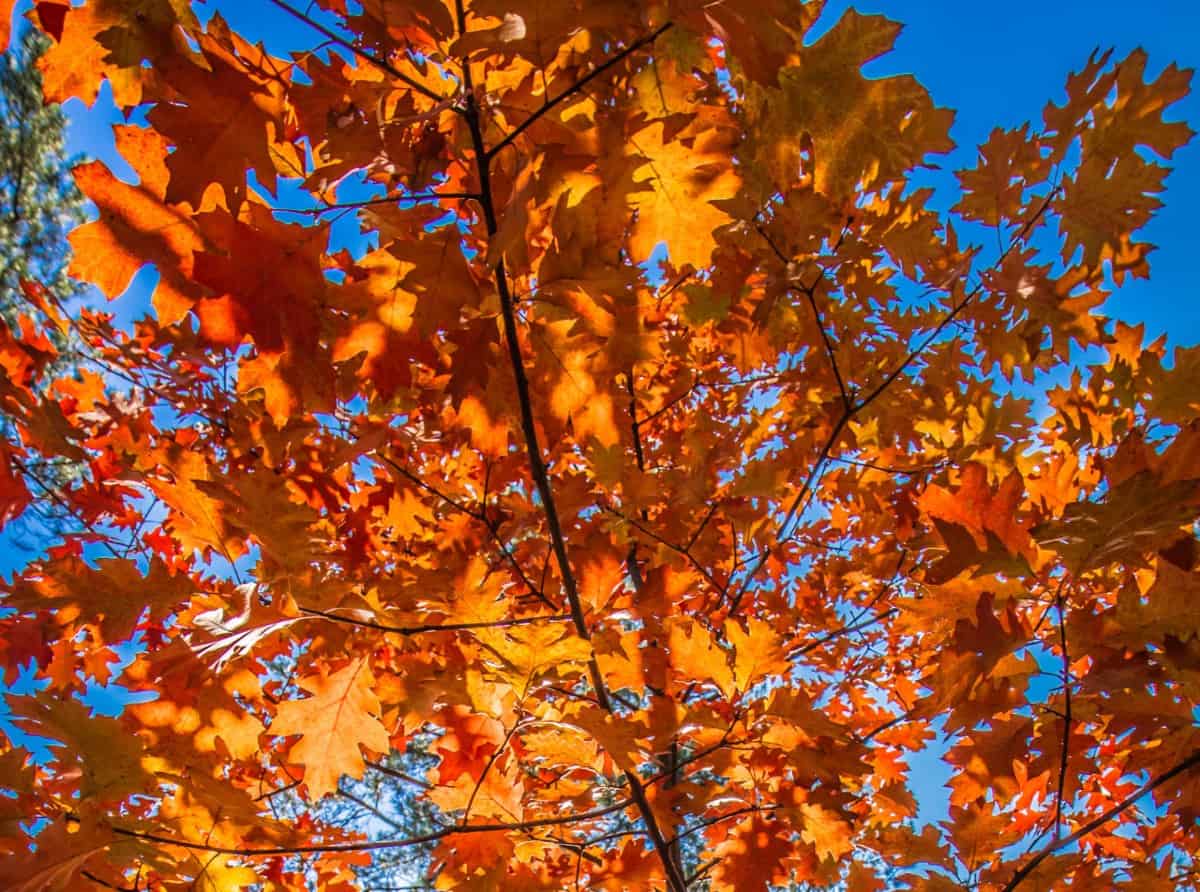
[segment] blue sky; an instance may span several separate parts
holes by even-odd
[[[930,90],[935,101],[959,112],[952,133],[960,148],[944,163],[949,170],[973,164],[975,146],[985,140],[994,126],[1015,127],[1028,120],[1038,123],[1047,100],[1063,101],[1066,74],[1082,67],[1093,49],[1114,47],[1116,59],[1141,46],[1149,52],[1151,78],[1173,61],[1183,67],[1200,67],[1200,4],[1192,0],[1146,0],[1139,4],[1109,0],[1006,0],[1002,3],[965,0],[878,0],[857,2],[830,0],[823,21],[830,24],[849,6],[862,12],[883,13],[906,24],[894,52],[870,65],[870,74],[913,73]],[[1200,296],[1190,262],[1199,243],[1191,208],[1200,205],[1200,141],[1199,137],[1176,154],[1163,209],[1143,234],[1160,249],[1151,256],[1152,280],[1129,284],[1109,302],[1105,312],[1127,322],[1146,322],[1148,338],[1166,333],[1171,346],[1200,343]],[[1200,96],[1195,92],[1175,108],[1175,116],[1200,131]]]

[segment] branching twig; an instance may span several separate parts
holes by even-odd
[[[1047,858],[1056,852],[1073,844],[1101,827],[1136,803],[1139,799],[1178,776],[1200,766],[1200,751],[1199,749],[1170,769],[1149,781],[1112,807],[1065,838],[1057,839],[1037,853],[1034,857],[1020,868],[1003,888],[1000,892],[1011,892],[1022,882]]]
[[[489,162],[492,158],[509,145],[528,128],[559,104],[583,90],[590,82],[604,73],[638,50],[653,43],[659,36],[672,27],[672,22],[668,21],[652,32],[637,40],[604,62],[556,96],[546,101],[541,107],[483,155],[484,163]]]
[[[441,95],[372,54],[367,52],[316,21],[303,12],[292,7],[281,0],[268,0],[275,6],[308,25],[320,33],[331,42],[346,49],[367,63],[402,82],[417,92],[438,103],[446,102],[450,98]]]
[[[786,541],[793,522],[805,512],[815,492],[814,483],[830,458],[832,450],[849,422],[881,396],[924,352],[967,307],[983,288],[982,283],[969,291],[941,320],[934,328],[878,385],[857,401],[845,401],[842,411],[787,511],[776,538],[776,547]],[[1000,265],[1044,215],[1059,190],[1055,189],[1046,198],[1037,211],[1013,237],[993,266]],[[747,588],[765,565],[774,548],[763,551],[742,580],[730,602],[729,615],[736,614]]]
[[[427,482],[388,456],[376,451],[375,455],[403,477],[422,489],[434,495],[453,509],[483,524],[504,558],[531,594],[551,609],[559,609],[545,594],[543,588],[534,584],[516,558],[509,546],[500,535],[497,527],[482,509],[476,510],[468,507]]]

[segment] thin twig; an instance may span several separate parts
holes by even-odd
[[[1070,662],[1065,621],[1065,599],[1063,590],[1067,577],[1063,576],[1059,583],[1055,598],[1058,615],[1058,627],[1062,657],[1062,678],[1064,689],[1064,708],[1062,714],[1062,741],[1055,807],[1054,830],[1054,839],[1060,838],[1063,818],[1064,795],[1069,756],[1069,744],[1072,727],[1072,685]]]
[[[708,582],[711,587],[723,597],[726,592],[726,587],[719,583],[706,567],[686,548],[663,537],[657,533],[647,525],[609,505],[602,502],[598,504],[600,508],[627,523],[635,529],[659,544],[685,557],[696,571]]]
[[[434,785],[426,781],[411,776],[378,762],[367,762],[366,765],[370,768],[395,779],[426,789],[432,789]]]
[[[509,546],[500,535],[498,527],[483,511],[470,508],[427,482],[388,456],[376,451],[375,455],[403,477],[422,489],[434,495],[455,510],[483,524],[504,558],[529,592],[551,610],[558,608],[545,594],[543,587],[536,586],[526,573]]]
[[[854,409],[855,415],[876,400],[940,335],[972,301],[984,289],[982,282],[964,296],[962,300],[951,310],[922,342],[912,349],[902,362],[875,388],[856,404]],[[1056,187],[1045,199],[1037,211],[1013,237],[1008,246],[992,266],[998,268],[1046,212],[1059,191]]]
[[[1200,749],[1196,751],[1170,769],[1149,781],[1096,818],[1082,826],[1069,836],[1056,840],[1044,848],[1018,870],[1000,892],[1011,892],[1022,882],[1047,858],[1056,852],[1073,844],[1100,828],[1133,805],[1144,796],[1178,776],[1200,765]]]
[[[396,626],[365,619],[361,619],[306,607],[300,607],[300,612],[311,617],[325,619],[333,622],[361,627],[404,636],[440,632],[466,631],[481,629],[503,628],[535,624],[543,622],[569,622],[572,618],[568,615],[543,615],[488,621],[467,622],[438,624],[434,623],[405,626]]]
[[[776,538],[776,547],[787,540],[792,523],[805,512],[815,493],[814,483],[827,463],[833,449],[848,423],[881,396],[966,308],[983,288],[982,283],[970,291],[950,310],[927,336],[873,389],[858,401],[844,403],[842,412],[818,454],[801,487],[786,513]],[[1047,196],[1037,211],[1013,237],[1006,249],[992,266],[998,267],[1045,214],[1058,190],[1056,189]],[[739,585],[730,603],[729,615],[735,615],[749,585],[765,565],[773,549],[766,549],[759,556]]]
[[[326,203],[317,208],[303,208],[271,207],[270,210],[276,213],[284,213],[309,216],[317,216],[332,211],[364,208],[372,206],[398,204],[408,201],[467,200],[479,199],[477,194],[466,192],[451,192],[445,193],[425,192],[423,193],[409,193],[355,201]]]
[[[226,846],[194,842],[118,826],[110,828],[116,835],[196,851],[210,852],[245,858],[251,858],[344,852],[360,852],[404,848],[435,842],[450,836],[500,832],[522,831],[542,827],[565,825],[595,819],[630,808],[634,803],[627,799],[603,807],[580,813],[505,823],[500,822],[446,827],[427,834],[399,839],[328,843],[293,846],[255,847]]]
[[[354,794],[346,790],[339,788],[336,792],[337,795],[359,806],[395,830],[404,831],[407,829],[393,818],[382,812],[379,808]]]
[[[583,90],[590,82],[621,62],[625,58],[643,47],[651,44],[672,26],[673,22],[669,21],[652,32],[635,41],[584,76],[553,98],[548,100],[536,111],[499,142],[484,153],[483,160],[487,162],[509,145],[528,128],[559,104]]]
[[[370,53],[355,45],[330,29],[319,23],[303,12],[292,7],[281,0],[268,0],[272,4],[316,30],[333,43],[346,49],[372,66],[386,73],[412,88],[412,89],[438,103],[448,102],[449,97],[443,96]]]
[[[825,327],[823,318],[815,298],[815,288],[824,276],[822,271],[810,287],[790,286],[805,294],[813,313],[840,395],[845,411],[851,411],[852,399],[848,391],[839,367],[831,338]],[[762,225],[758,224],[756,229],[772,250],[776,257],[784,266],[786,271],[791,265],[792,261],[785,255]]]

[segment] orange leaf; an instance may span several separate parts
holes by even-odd
[[[300,679],[298,685],[313,695],[307,699],[287,701],[280,706],[269,730],[275,736],[302,735],[302,739],[288,750],[291,760],[305,765],[304,779],[310,796],[314,801],[336,790],[342,774],[360,778],[366,766],[359,747],[364,746],[377,753],[386,754],[390,749],[389,734],[379,720],[380,703],[371,689],[371,673],[364,660],[358,660],[331,674],[321,674]]]

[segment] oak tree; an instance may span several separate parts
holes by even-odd
[[[821,3],[792,0],[365,0],[259,1],[308,30],[312,43],[281,59],[181,0],[38,0],[30,16],[55,42],[41,63],[46,99],[95,101],[103,81],[129,120],[113,136],[136,181],[93,161],[73,171],[97,216],[71,234],[71,273],[116,298],[146,263],[158,272],[148,317],[124,330],[99,305],[69,313],[33,280],[23,287],[32,312],[0,332],[0,407],[11,422],[0,448],[0,517],[11,521],[38,498],[65,505],[76,524],[3,589],[2,658],[12,714],[1,759],[0,880],[7,889],[385,889],[399,877],[440,889],[759,889],[788,884],[873,889],[1195,888],[1200,838],[1200,542],[1200,348],[1166,349],[1100,311],[1112,289],[1149,273],[1151,248],[1138,233],[1160,205],[1168,161],[1192,133],[1170,117],[1191,76],[1173,65],[1148,78],[1146,54],[1094,53],[1035,122],[993,131],[949,201],[927,186],[927,169],[951,148],[951,117],[912,76],[865,77],[861,68],[893,46],[898,24],[852,11],[814,36]],[[918,827],[910,760],[945,734],[951,775],[948,819]],[[78,695],[111,679],[123,653],[128,704],[117,718],[91,714]],[[55,375],[53,330],[77,331],[95,362],[75,378]],[[57,455],[83,464],[82,477],[42,493],[26,474],[32,462]]]

